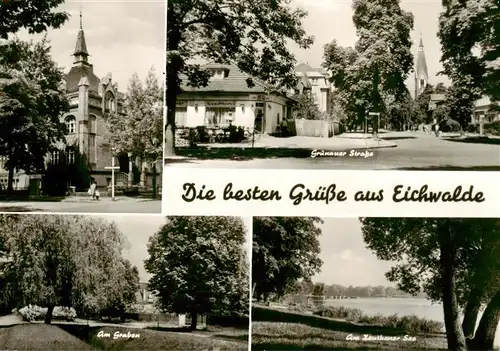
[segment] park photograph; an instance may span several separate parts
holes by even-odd
[[[497,21],[499,8],[498,1],[427,1],[395,0],[292,0],[265,1],[250,5],[245,1],[201,0],[186,6],[183,1],[168,0],[167,5],[167,56],[165,140],[165,165],[189,168],[392,170],[437,170],[500,171],[499,58]]]
[[[3,1],[0,5],[0,117],[1,124],[0,147],[0,212],[103,213],[161,213],[161,182],[163,151],[164,35],[156,29],[165,27],[165,4],[160,1],[111,2],[48,0],[41,2]],[[132,23],[135,31],[129,31]]]
[[[500,261],[500,220],[480,218],[363,218],[253,217],[252,277],[252,350],[348,350],[352,349],[375,350],[496,350],[500,348],[500,287],[499,283]]]
[[[43,214],[1,214],[0,219],[0,350],[137,350],[202,351],[206,350],[237,351],[248,350],[250,289],[250,220],[234,217],[166,217],[154,215],[127,215],[91,216]]]

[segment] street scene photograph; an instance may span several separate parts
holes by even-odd
[[[189,1],[167,0],[167,57],[165,141],[165,166],[194,168],[408,170],[447,170],[500,171],[499,47],[498,1],[380,0],[283,0],[258,2],[214,0]]]
[[[164,57],[164,35],[157,29],[165,26],[165,4],[161,2],[140,1],[130,2],[103,2],[49,0],[41,2],[5,1],[0,4],[0,92],[0,149],[0,212],[138,213],[161,213],[161,175],[163,167]]]
[[[351,218],[325,219],[306,217],[253,217],[252,283],[252,350],[460,350],[497,350],[500,346],[500,288],[499,281],[500,220],[479,218]]]
[[[41,214],[2,214],[0,220],[0,349],[6,350],[135,350],[201,351],[208,350],[241,351],[248,350],[250,287],[249,275],[251,238],[249,231],[252,220],[233,217],[165,217],[154,215],[118,215],[96,216]]]

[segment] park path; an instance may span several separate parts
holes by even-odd
[[[63,325],[87,325],[91,327],[113,327],[120,328],[143,329],[155,327],[164,328],[174,328],[178,326],[174,324],[160,323],[158,326],[158,323],[133,322],[119,323],[111,323],[100,321],[88,320],[77,318],[74,322],[58,321],[54,324]],[[17,314],[10,314],[8,315],[0,316],[0,327],[5,327],[23,324],[43,324],[43,321],[39,321],[31,323],[23,320],[22,317]],[[191,332],[188,334],[203,338],[213,338],[213,335],[196,332]],[[188,333],[179,331],[169,330],[168,333],[181,334],[185,335]]]

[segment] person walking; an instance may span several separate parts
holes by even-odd
[[[96,180],[93,180],[88,192],[91,197],[92,195],[92,199],[95,199],[97,185],[95,181]]]

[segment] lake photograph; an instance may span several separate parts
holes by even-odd
[[[491,350],[500,348],[500,280],[500,220],[477,218],[355,218],[343,219],[304,217],[253,217],[252,287],[252,350],[281,350],[286,349],[319,350],[375,349],[380,350],[408,349],[421,350]]]

